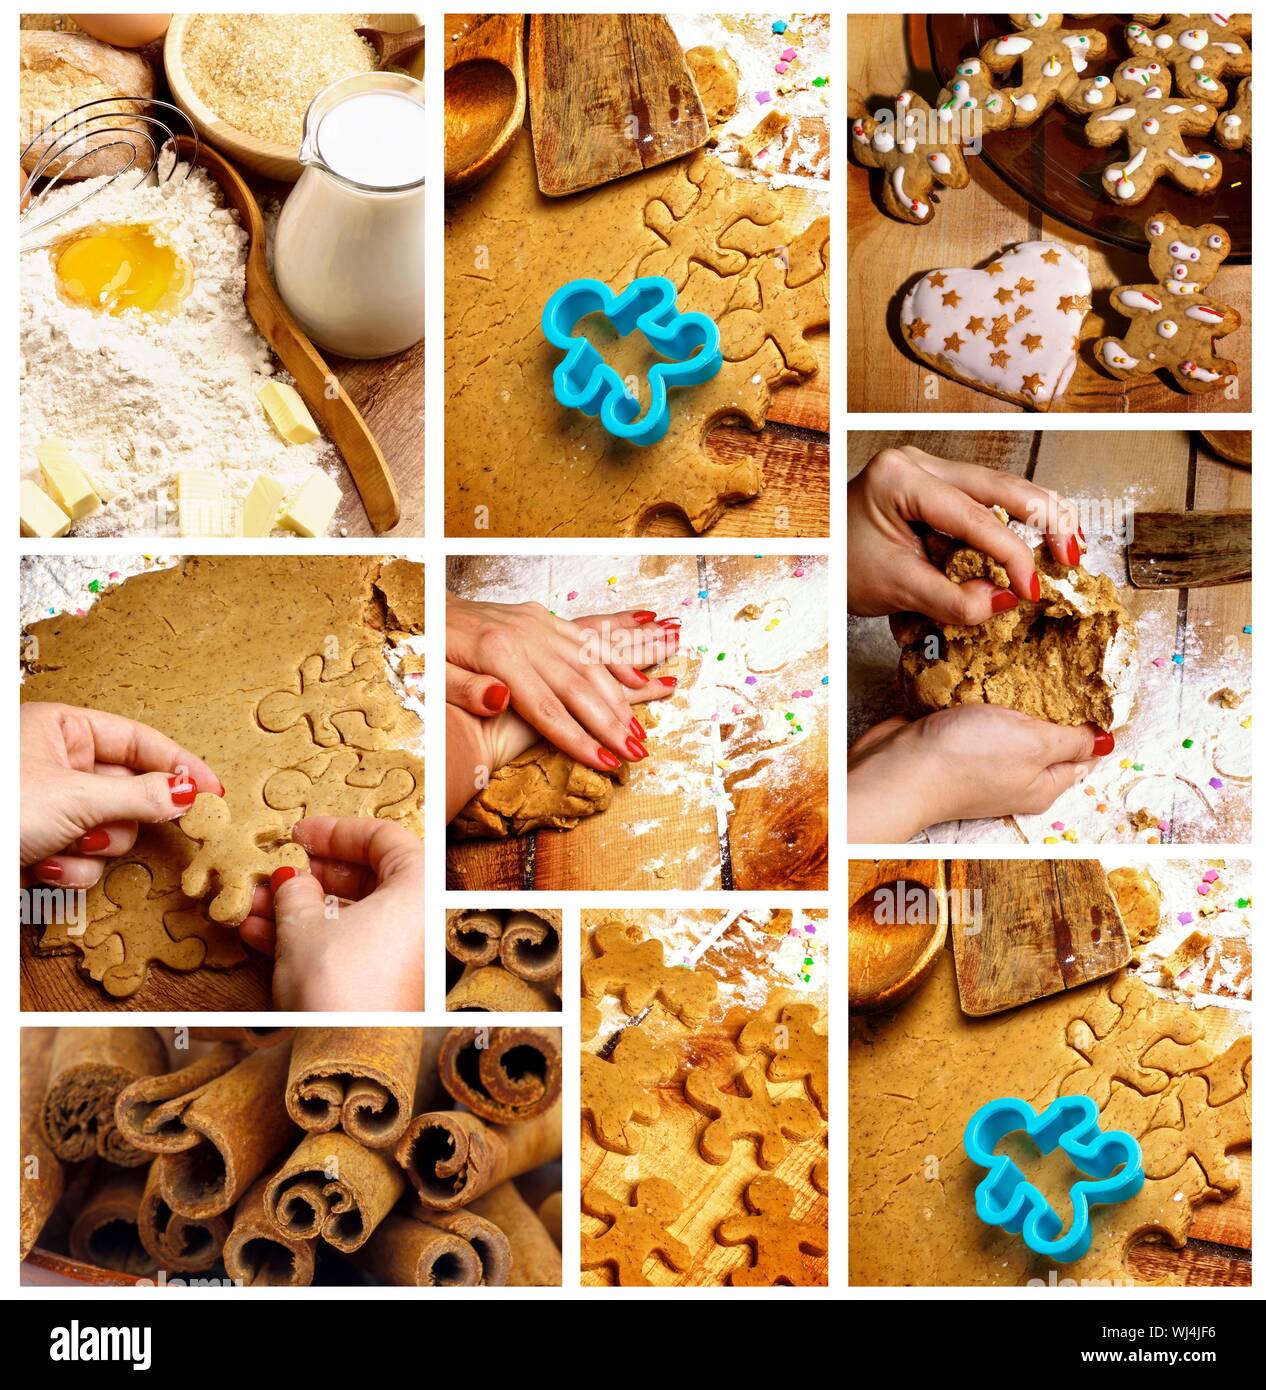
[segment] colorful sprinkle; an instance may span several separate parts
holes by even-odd
[[[607,582],[609,586],[615,586],[618,582],[618,577],[614,576],[608,578]]]
[[[812,81],[812,85],[818,88],[822,88],[826,86],[828,82],[828,78],[819,76],[814,78]]]
[[[1063,839],[1066,841],[1074,843],[1078,842],[1078,836],[1075,830],[1069,829],[1064,832]]]
[[[1096,811],[1099,813],[1106,813],[1108,808],[1106,803],[1099,802],[1096,807]]]
[[[1168,663],[1166,659],[1158,657],[1154,659],[1152,664],[1158,668],[1164,668]]]
[[[1252,635],[1252,624],[1247,624],[1242,629],[1243,633],[1247,635]]]
[[[1203,881],[1207,883],[1213,883],[1218,881],[1219,877],[1218,871],[1214,869],[1208,869],[1203,876]]]
[[[775,71],[781,75],[786,73],[789,67],[789,63],[785,61],[780,61],[775,64]]]
[[[99,580],[94,579],[87,584],[87,586],[89,591],[95,594],[99,593],[101,589],[101,584]]]
[[[1209,778],[1208,784],[1212,789],[1217,790],[1223,789],[1223,780],[1217,777]]]
[[[1051,829],[1057,831],[1063,831],[1066,827],[1064,822],[1060,821],[1051,822]]]
[[[1123,758],[1120,762],[1119,766],[1127,770],[1130,766],[1130,758]]]
[[[1184,655],[1180,653],[1175,653],[1172,658],[1173,663],[1177,665],[1183,665],[1185,661]]]
[[[774,34],[781,34],[785,32],[788,26],[786,21],[781,19],[777,19],[773,21],[771,28]]]
[[[716,659],[719,661],[723,661],[725,658],[726,654],[727,653],[723,652],[718,653]]]
[[[700,600],[707,600],[709,596],[709,591],[705,589],[706,590],[700,590],[697,595]]]
[[[771,93],[767,90],[760,90],[755,94],[757,102],[762,105],[769,103],[772,99]]]
[[[757,684],[757,678],[749,674],[745,679],[745,684],[750,686]]]
[[[781,54],[781,60],[788,63],[794,60],[797,56],[797,50],[792,47],[787,47]]]
[[[1240,909],[1246,909],[1250,904],[1251,900],[1247,898],[1240,898],[1236,900],[1236,907]]]
[[[1240,721],[1240,726],[1246,729],[1252,727],[1252,716],[1250,715]]]
[[[1182,747],[1185,749],[1190,749],[1193,745],[1193,741],[1191,738],[1187,738],[1182,741]]]
[[[579,597],[578,591],[568,591],[566,598],[568,602],[574,601]]]
[[[1170,823],[1166,820],[1158,820],[1157,828],[1163,833],[1167,833],[1170,828]]]
[[[821,680],[821,684],[825,686],[829,684],[829,676],[824,676]]]
[[[1178,922],[1182,925],[1188,925],[1195,919],[1192,913],[1183,911],[1185,912],[1178,913]]]
[[[1144,770],[1144,765],[1140,763],[1133,763],[1132,766],[1132,770],[1136,772],[1140,772]]]
[[[1043,843],[1053,844],[1059,842],[1059,837],[1053,835],[1044,837]]]
[[[1202,896],[1208,895],[1211,886],[1206,883],[1202,883],[1197,886],[1197,893]]]

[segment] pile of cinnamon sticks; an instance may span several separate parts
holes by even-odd
[[[20,1251],[84,1279],[208,1275],[250,1286],[366,1282],[406,1285],[558,1285],[561,1281],[561,1037],[557,1028],[306,1028],[285,1030],[70,1027],[22,1030]]]
[[[449,1012],[531,1012],[560,1010],[562,971],[561,911],[553,909],[515,910],[469,909],[448,911],[446,921],[446,942],[449,969],[446,1007]]]

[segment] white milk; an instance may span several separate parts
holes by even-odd
[[[425,109],[416,102],[393,92],[370,91],[342,100],[322,117],[315,137],[321,161],[341,177],[378,189],[393,188],[421,181],[425,168]]]

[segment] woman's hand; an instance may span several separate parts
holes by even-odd
[[[880,451],[848,485],[848,609],[858,616],[878,616],[911,610],[943,623],[975,624],[1017,604],[1020,597],[1038,599],[1040,592],[1030,547],[989,509],[999,504],[1013,517],[1043,531],[1050,554],[1061,564],[1075,566],[1081,561],[1081,536],[1074,503],[1012,474],[976,465],[938,459],[910,445]],[[964,542],[994,559],[1007,570],[1011,588],[1001,588],[982,578],[956,585],[931,563],[916,523]]]
[[[501,700],[500,687],[508,689],[508,706],[549,742],[593,769],[612,771],[624,761],[639,761],[647,756],[645,729],[632,713],[631,701],[659,698],[672,694],[676,680],[647,678],[642,669],[667,659],[677,651],[679,619],[659,619],[647,609],[592,616],[573,621],[561,620],[537,603],[510,605],[448,598],[446,620],[446,649],[449,702],[479,717],[496,714],[508,707]]]
[[[972,704],[939,711],[916,721],[892,718],[867,731],[850,749],[848,780],[848,838],[859,843],[903,843],[928,826],[955,819],[976,819],[1043,812],[1063,791],[1085,777],[1099,758],[1113,751],[1113,736],[1089,724],[1071,727],[1041,721],[1000,706]]]
[[[164,823],[185,814],[199,791],[224,795],[221,781],[205,762],[150,726],[118,715],[60,704],[31,702],[20,706],[21,773],[21,864],[36,880],[60,887],[86,890],[99,880],[109,858],[128,854],[135,844],[139,823]]]
[[[383,819],[323,817],[302,820],[293,827],[293,838],[309,852],[311,873],[277,870],[271,884],[257,889],[251,912],[239,928],[242,939],[253,948],[276,957],[272,986],[274,1008],[281,1011],[412,1011],[424,1008],[424,855],[422,839],[401,824]]]

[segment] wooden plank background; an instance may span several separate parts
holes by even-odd
[[[1111,286],[1152,282],[1145,257],[1102,244],[1029,204],[979,158],[968,158],[972,182],[966,189],[942,191],[934,219],[924,227],[889,218],[877,201],[879,175],[850,160],[847,168],[849,287],[849,409],[872,411],[1017,411],[1022,408],[955,382],[913,356],[901,341],[895,320],[904,291],[924,272],[939,267],[978,266],[1009,243],[1049,238],[1086,250],[1094,305],[1083,326],[1081,361],[1056,411],[1246,412],[1251,410],[1251,265],[1223,265],[1213,285],[1213,297],[1239,311],[1243,326],[1218,343],[1217,353],[1239,363],[1239,400],[1226,400],[1220,392],[1193,394],[1161,384],[1164,378],[1149,378],[1127,386],[1099,369],[1088,344],[1108,333],[1123,333],[1126,323],[1107,303]],[[848,111],[849,118],[883,105],[908,86],[933,103],[940,89],[930,69],[922,18],[912,25],[925,39],[916,53],[908,42],[907,15],[851,15],[848,20]],[[1104,152],[1087,150],[1091,159]]]

